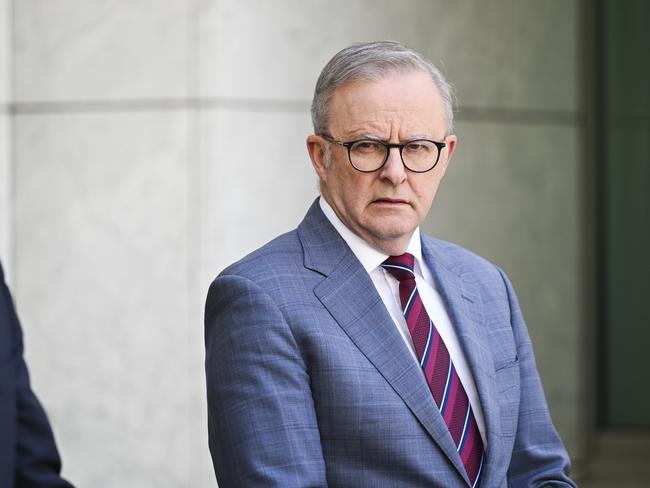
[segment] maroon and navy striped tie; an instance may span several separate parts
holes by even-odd
[[[477,424],[465,390],[451,360],[448,350],[425,309],[417,288],[414,273],[414,256],[408,253],[397,256],[390,256],[381,266],[399,281],[399,294],[404,315],[418,357],[430,390],[452,437],[473,487],[478,487],[482,467],[484,450]]]

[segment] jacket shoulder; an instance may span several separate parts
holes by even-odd
[[[498,269],[496,265],[472,251],[457,244],[425,235],[422,238],[425,248],[433,250],[435,257],[451,270],[459,274],[478,269],[486,271]]]
[[[436,264],[444,267],[451,272],[462,278],[465,282],[474,284],[489,288],[493,287],[500,290],[504,290],[504,283],[507,279],[504,273],[498,266],[470,250],[456,244],[427,236],[423,236],[423,245],[436,262]]]
[[[217,277],[232,276],[239,276],[258,283],[267,279],[297,268],[304,269],[303,262],[303,249],[296,229],[281,235],[222,270]]]

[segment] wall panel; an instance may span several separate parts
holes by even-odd
[[[187,114],[183,112],[163,113],[138,113],[27,115],[16,117],[16,189],[15,222],[16,298],[25,331],[27,361],[31,365],[33,385],[49,412],[61,449],[67,474],[78,486],[179,486],[187,482],[190,445],[188,434],[190,381],[201,382],[200,370],[189,376],[189,354],[201,354],[200,346],[190,352],[187,328],[188,305],[187,178]]]

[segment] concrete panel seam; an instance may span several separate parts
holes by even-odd
[[[306,100],[209,97],[187,97],[185,98],[96,100],[42,101],[18,102],[9,105],[9,112],[15,114],[45,114],[150,111],[200,110],[224,109],[242,111],[265,112],[293,112],[308,113],[311,101]],[[529,109],[462,106],[456,111],[456,120],[463,122],[497,122],[515,124],[565,126],[574,127],[584,125],[583,115],[580,111],[564,110]]]

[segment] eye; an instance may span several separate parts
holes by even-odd
[[[433,145],[427,141],[414,141],[404,146],[404,151],[413,154],[422,154],[431,153]]]
[[[357,141],[351,148],[353,152],[361,154],[368,154],[383,153],[385,149],[384,148],[383,144],[376,141],[368,140]]]

